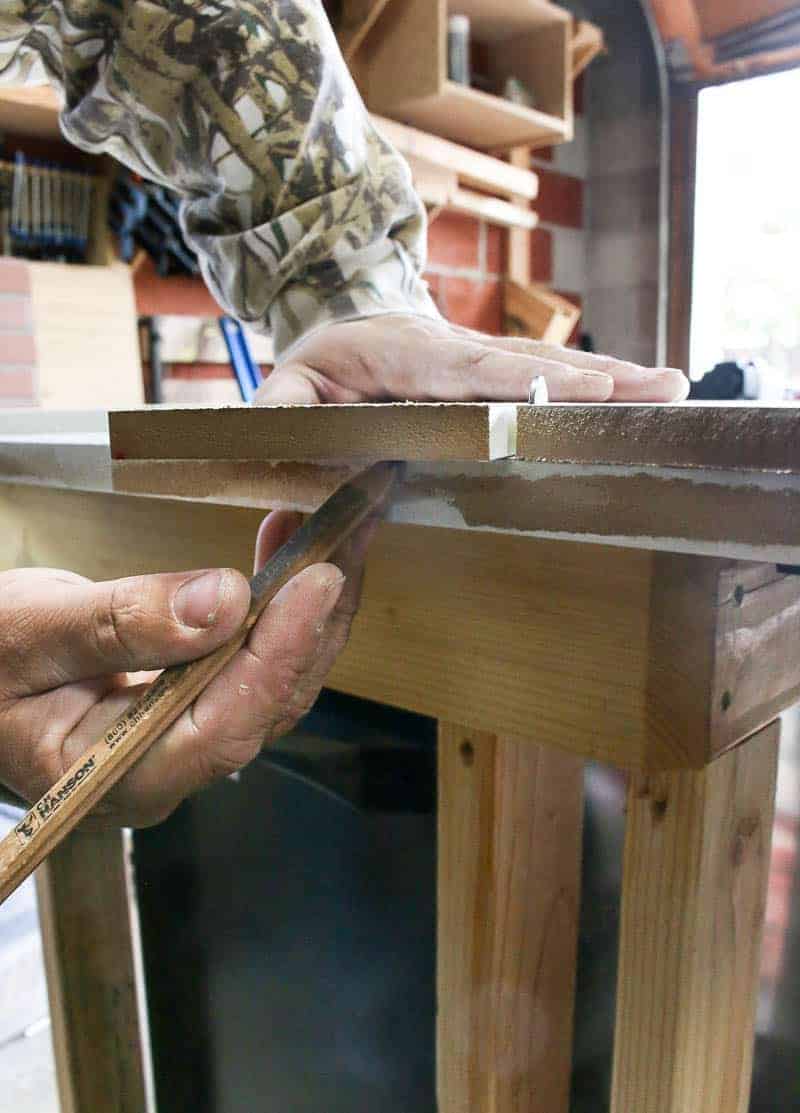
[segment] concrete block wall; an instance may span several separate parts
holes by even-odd
[[[577,17],[590,19],[604,28],[608,51],[592,63],[585,75],[586,163],[584,328],[590,333],[596,349],[647,364],[657,361],[660,307],[660,214],[662,155],[662,104],[656,55],[647,23],[638,0],[576,0],[568,5]]]

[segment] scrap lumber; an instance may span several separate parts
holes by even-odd
[[[171,459],[334,460],[359,459],[444,460],[488,461],[514,455],[516,430],[516,403],[380,403],[347,405],[254,407],[240,406],[208,409],[158,407],[109,413],[110,449],[113,460]]]

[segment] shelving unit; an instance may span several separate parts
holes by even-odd
[[[570,140],[573,133],[572,70],[572,18],[568,12],[547,0],[449,0],[408,0],[404,3],[388,0],[370,26],[368,47],[352,57],[351,66],[370,110],[482,150],[506,150],[522,144],[536,148]],[[499,90],[507,77],[517,77],[534,94],[536,108],[515,104],[499,96],[449,81],[447,65],[447,19],[450,8],[470,18],[472,40],[486,51],[488,77]]]
[[[480,218],[504,227],[530,230],[536,226],[538,217],[529,204],[538,194],[538,177],[533,171],[515,167],[506,162],[379,116],[373,116],[372,120],[379,132],[403,154],[411,167],[415,187],[426,205],[436,208],[444,208]]]
[[[18,136],[23,147],[26,139],[57,142],[67,145],[59,126],[61,103],[58,92],[50,85],[0,88],[0,133],[12,139]],[[94,181],[88,252],[85,265],[106,266],[115,261],[115,251],[107,220],[108,200],[116,170],[113,160],[106,156],[86,156],[91,162]]]

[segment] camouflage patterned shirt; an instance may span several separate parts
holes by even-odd
[[[399,311],[438,316],[419,273],[424,263],[425,216],[404,161],[374,130],[343,60],[319,0],[0,0],[0,79],[9,84],[50,79],[64,92],[61,128],[68,139],[87,151],[108,153],[151,180],[179,191],[184,198],[182,217],[187,240],[198,253],[206,282],[219,301],[234,315],[272,333],[277,352],[284,352],[300,337],[330,321]]]

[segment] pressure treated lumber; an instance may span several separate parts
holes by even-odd
[[[612,1106],[612,1113],[744,1113],[749,1104],[760,952],[773,819],[779,736],[778,724],[772,724],[702,771],[633,776],[629,789],[623,883]]]
[[[516,404],[459,403],[390,403],[322,406],[230,407],[210,409],[161,407],[109,413],[110,446],[113,459],[237,459],[270,460],[390,459],[405,460],[489,460],[511,456],[515,448]]]
[[[584,763],[579,758],[522,741],[516,742],[443,721],[439,726],[438,814],[437,1089],[439,1113],[567,1113],[571,1064],[573,1008],[579,905]]]
[[[764,405],[689,402],[670,406],[647,404],[585,404],[519,407],[518,416],[517,455],[524,459],[554,462],[707,469],[761,470],[800,474],[800,404]],[[800,519],[794,525],[800,530]]]
[[[145,1113],[152,1108],[146,1031],[141,1020],[141,977],[138,928],[128,857],[128,836],[119,830],[99,833],[74,832],[36,874],[40,921],[48,989],[61,1113]]]
[[[334,688],[451,721],[467,720],[475,728],[551,745],[627,768],[699,767],[797,698],[800,643],[797,614],[800,577],[784,576],[764,584],[765,594],[739,608],[728,578],[739,570],[748,591],[755,571],[732,562],[464,530],[385,524],[370,551],[363,602],[347,649],[329,679]],[[0,486],[0,556],[5,565],[65,567],[98,579],[150,571],[230,565],[249,572],[261,512],[253,509],[131,496],[78,493],[33,486]],[[716,717],[713,711],[721,684],[729,684],[731,702]],[[785,668],[766,677],[760,670],[780,654]],[[732,667],[740,681],[726,680]]]

